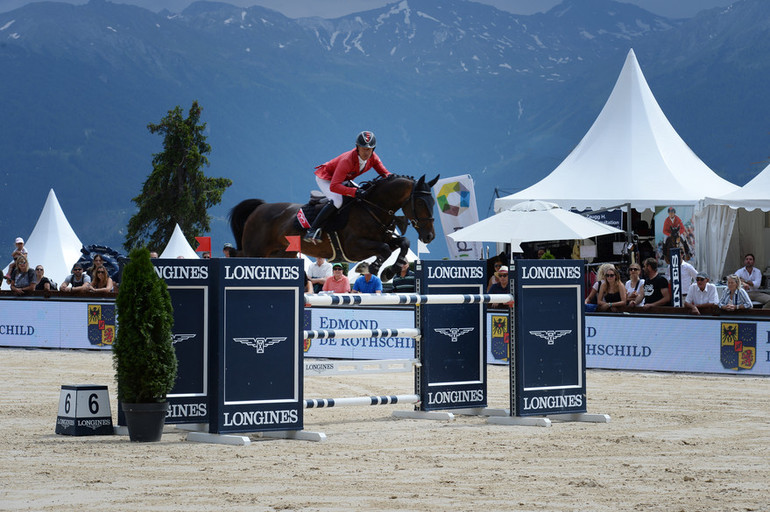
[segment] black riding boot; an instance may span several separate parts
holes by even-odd
[[[323,207],[314,220],[303,240],[310,243],[317,244],[321,242],[322,231],[321,227],[337,210],[333,202],[330,201]]]

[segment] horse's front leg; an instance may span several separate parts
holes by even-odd
[[[401,249],[393,266],[388,267],[382,271],[381,277],[383,281],[387,281],[393,278],[400,271],[403,264],[407,263],[406,255],[410,246],[410,242],[406,237],[394,236],[389,242],[389,247],[390,253],[397,249]]]

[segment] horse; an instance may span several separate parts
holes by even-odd
[[[671,231],[671,235],[666,238],[663,244],[663,253],[665,258],[667,259],[671,248],[679,248],[682,252],[684,258],[685,254],[689,258],[691,255],[690,247],[685,238],[679,233],[680,229],[678,226],[672,226]]]
[[[360,261],[376,255],[369,269],[375,276],[381,265],[396,249],[401,249],[394,265],[384,270],[381,277],[386,281],[392,278],[406,260],[409,240],[395,232],[399,218],[396,214],[400,209],[418,233],[420,241],[427,244],[435,238],[433,211],[435,202],[430,190],[440,176],[426,182],[424,175],[416,181],[411,177],[392,174],[361,184],[366,191],[364,199],[346,198],[336,217],[330,220],[324,230],[323,241],[317,245],[301,241],[301,253],[316,257],[322,257],[330,261]],[[309,209],[293,203],[267,203],[259,199],[247,199],[235,206],[229,215],[231,229],[237,244],[238,255],[246,257],[264,257],[297,258],[297,251],[287,251],[289,244],[287,236],[303,236],[306,230],[297,221],[300,208],[307,213]],[[314,202],[316,214],[324,204],[323,200]],[[406,227],[405,221],[400,227],[404,231]],[[335,222],[341,225],[335,230]]]

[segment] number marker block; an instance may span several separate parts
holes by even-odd
[[[101,385],[81,385],[62,385],[55,432],[57,434],[80,436],[95,435],[110,435],[114,433],[111,413],[109,396],[107,386]]]

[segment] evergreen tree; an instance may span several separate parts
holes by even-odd
[[[210,231],[210,217],[206,210],[220,202],[223,193],[233,182],[228,178],[207,178],[201,168],[210,164],[206,156],[211,150],[204,134],[206,123],[200,123],[202,108],[194,100],[187,117],[183,118],[182,109],[178,106],[168,112],[159,124],[147,124],[149,132],[164,134],[164,151],[153,155],[153,170],[144,183],[141,194],[132,199],[139,209],[129,221],[124,247],[129,250],[144,245],[160,250],[169,239],[177,222],[194,248],[194,238]]]

